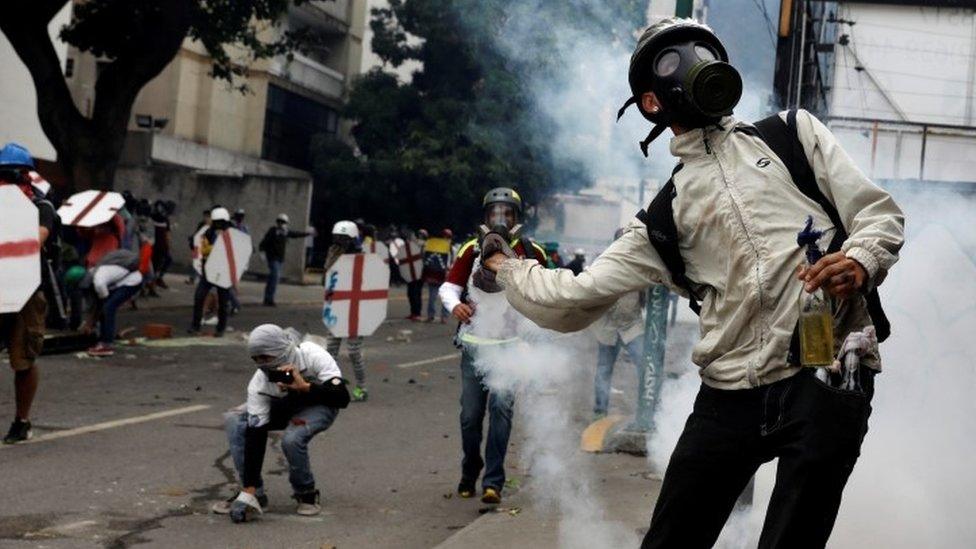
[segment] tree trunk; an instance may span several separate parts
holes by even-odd
[[[174,58],[190,28],[193,0],[181,0],[159,11],[147,27],[140,28],[128,50],[103,68],[95,86],[95,102],[91,119],[86,119],[77,109],[63,76],[60,61],[49,37],[47,25],[69,0],[33,0],[29,2],[6,2],[0,10],[0,27],[31,74],[37,97],[38,115],[42,128],[58,154],[58,160],[68,181],[69,191],[112,188],[115,173],[124,142],[133,103],[140,90]]]

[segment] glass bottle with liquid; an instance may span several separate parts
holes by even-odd
[[[798,324],[800,340],[800,362],[803,367],[816,367],[829,366],[834,361],[834,340],[832,307],[827,295],[821,287],[811,293],[801,288],[799,300],[799,317]],[[806,246],[806,256],[809,267],[816,263],[823,255],[818,246],[817,242],[823,233],[812,229],[812,219],[808,219],[807,224],[803,231],[798,234],[798,243],[802,246]]]

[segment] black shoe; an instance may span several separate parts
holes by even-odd
[[[271,307],[275,307],[277,306],[275,302],[271,301],[264,301],[263,304],[264,306]]]
[[[8,432],[3,441],[4,444],[13,444],[25,441],[31,438],[32,434],[31,425],[30,421],[24,421],[16,418],[12,423]]]
[[[458,485],[457,490],[457,494],[462,498],[471,498],[475,496],[476,490],[475,483],[462,480]]]
[[[225,331],[223,330],[219,330],[214,332],[213,337],[218,338],[224,337],[225,333]]]
[[[191,336],[198,336],[200,333],[200,328],[196,327],[191,327],[186,330],[187,334]]]

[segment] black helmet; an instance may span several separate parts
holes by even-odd
[[[657,125],[640,145],[646,157],[648,145],[669,125],[674,123],[693,128],[715,123],[723,116],[729,115],[741,97],[742,83],[740,75],[728,62],[729,58],[725,47],[711,29],[691,19],[674,19],[668,18],[651,25],[643,33],[631,58],[628,79],[633,95],[618,112],[618,120],[629,106],[636,103],[643,116]],[[664,108],[661,112],[654,113],[646,112],[641,104],[641,95],[652,90]]]
[[[517,213],[521,214],[522,210],[522,200],[519,194],[511,188],[499,187],[491,190],[484,196],[483,203],[483,208],[487,209],[487,207],[493,204],[503,203],[513,205]]]

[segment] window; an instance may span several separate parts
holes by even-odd
[[[338,114],[334,109],[274,85],[269,85],[262,148],[262,158],[306,170],[311,168],[312,160],[310,149],[313,136],[320,134],[336,134],[338,129]]]

